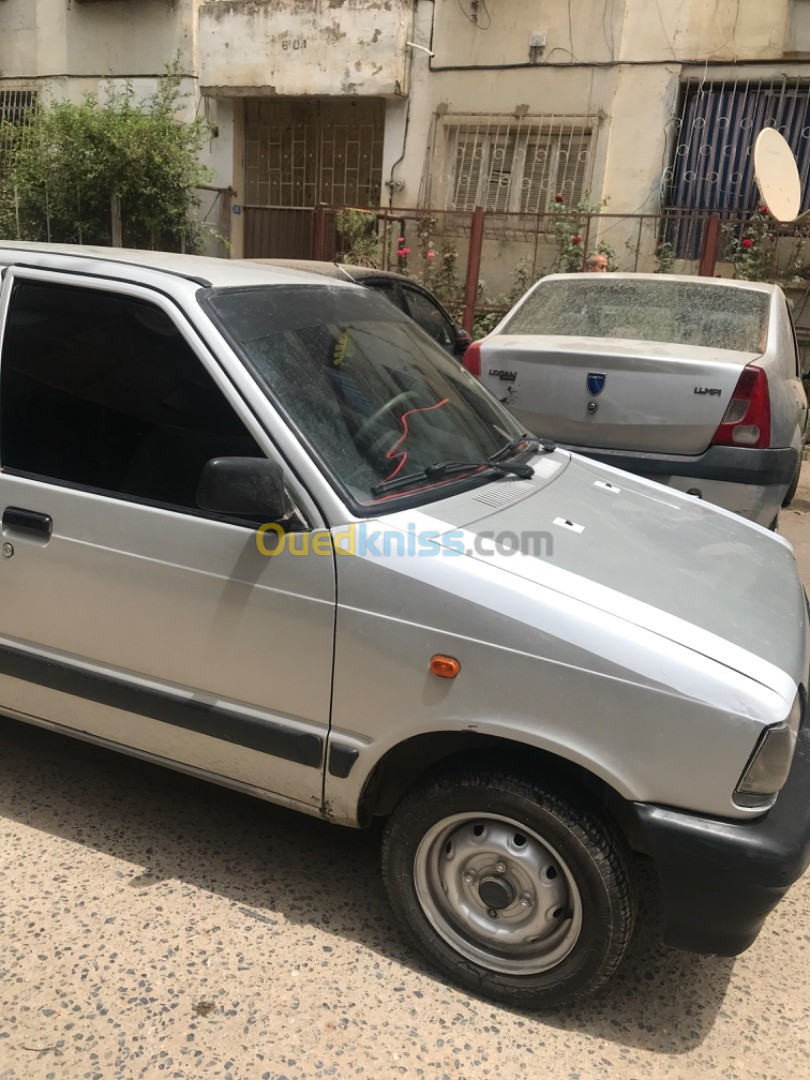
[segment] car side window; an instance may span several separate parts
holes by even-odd
[[[151,303],[94,289],[37,282],[16,282],[13,288],[0,365],[0,463],[6,468],[115,495],[196,510],[196,488],[205,462],[217,456],[264,456],[254,440],[169,316]]]
[[[383,296],[384,296],[401,311],[406,311],[404,303],[402,298],[401,291],[393,281],[377,279],[375,280],[360,282]]]
[[[445,316],[432,300],[422,293],[404,285],[403,290],[411,317],[432,339],[446,349],[452,351],[455,343],[453,331]]]

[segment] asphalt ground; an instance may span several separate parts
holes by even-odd
[[[442,983],[403,940],[386,902],[378,870],[379,836],[345,830],[176,774],[3,719],[0,723],[0,1080],[161,1077],[249,1080],[322,1077],[586,1080],[593,1077],[721,1077],[727,1080],[810,1078],[810,874],[797,884],[770,918],[753,948],[737,959],[695,956],[659,946],[654,882],[645,874],[639,923],[628,957],[609,989],[581,1004],[548,1016],[500,1007]],[[807,470],[793,507],[783,515],[781,530],[795,546],[805,584],[810,587],[810,475]]]

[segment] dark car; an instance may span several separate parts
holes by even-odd
[[[448,312],[429,290],[406,276],[393,272],[355,265],[311,260],[256,259],[251,261],[267,265],[307,271],[342,280],[349,279],[384,295],[411,318],[433,339],[455,356],[462,356],[472,340],[467,332],[456,325]]]

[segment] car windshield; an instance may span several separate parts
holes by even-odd
[[[769,294],[758,290],[725,286],[704,282],[632,280],[605,280],[604,275],[595,280],[578,278],[540,282],[504,326],[501,333],[513,335],[581,336],[599,338],[620,338],[759,353],[766,348]]]
[[[206,291],[201,301],[301,437],[356,506],[372,506],[419,492],[424,500],[440,485],[460,479],[428,480],[385,493],[373,489],[382,482],[416,474],[434,464],[450,461],[483,462],[522,434],[523,429],[476,380],[388,301],[363,288],[277,285]]]

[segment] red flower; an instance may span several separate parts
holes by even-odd
[[[558,203],[564,203],[564,196],[561,194],[559,194],[555,196],[555,202]]]
[[[405,256],[409,255],[411,253],[411,249],[408,247],[401,249],[400,255],[401,253],[404,257]]]
[[[741,242],[741,246],[745,249],[749,249],[753,247],[753,241],[749,238],[744,238]]]
[[[405,237],[401,236],[397,239],[398,244],[404,244],[405,240]]]
[[[435,258],[436,254],[434,251],[430,250],[430,251],[426,252],[426,256],[424,256],[428,259],[432,259]]]
[[[571,236],[571,245],[579,245],[583,239],[579,235]]]
[[[762,204],[763,205],[758,206],[758,211],[762,214],[767,214],[768,212],[768,208],[766,205]]]

